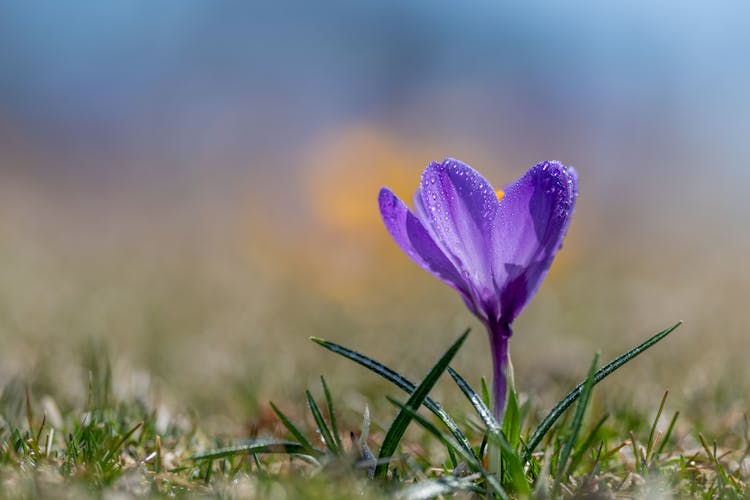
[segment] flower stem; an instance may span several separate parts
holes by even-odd
[[[508,344],[512,331],[509,325],[505,324],[497,324],[489,328],[490,340],[493,365],[493,399],[492,403],[494,415],[498,423],[502,425],[506,402],[507,388],[509,382],[512,383],[512,375],[511,371]]]

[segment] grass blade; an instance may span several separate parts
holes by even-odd
[[[579,384],[564,397],[550,412],[537,427],[529,440],[523,461],[526,462],[531,458],[532,453],[556,421],[565,411],[569,407],[580,397],[585,385],[586,381]],[[630,361],[662,340],[680,326],[682,321],[658,333],[639,345],[616,358],[596,372],[593,379],[594,386],[625,364]]]
[[[594,378],[599,358],[598,352],[594,357],[580,398],[576,410],[574,417],[571,423],[570,433],[562,449],[558,459],[558,471],[552,496],[555,497],[561,482],[568,473],[568,461],[578,437],[594,385]]]
[[[340,453],[336,443],[333,438],[330,430],[318,406],[314,400],[309,390],[305,390],[308,406],[315,421],[321,438],[323,439],[325,445],[333,455],[337,455]]]
[[[270,453],[295,454],[306,455],[309,450],[300,443],[285,441],[259,440],[245,443],[234,446],[215,449],[194,455],[189,458],[193,461],[209,460],[245,454]]]
[[[359,364],[375,373],[409,394],[413,393],[416,388],[415,384],[392,369],[362,354],[339,345],[335,343],[314,337],[310,337],[312,341],[329,350]],[[466,437],[448,413],[435,401],[427,397],[423,404],[434,414],[439,418],[464,449],[473,453],[471,445]],[[465,335],[469,333],[470,329],[466,329]]]
[[[500,425],[494,417],[482,399],[471,387],[461,375],[453,369],[449,367],[448,372],[461,390],[466,396],[474,408],[477,414],[487,428],[500,429]]]
[[[667,389],[664,394],[657,412],[652,424],[649,435],[646,448],[646,462],[649,463],[652,455],[655,434],[657,425],[663,411],[669,392]]]
[[[508,391],[508,398],[504,415],[503,424],[503,432],[510,445],[513,450],[517,449],[520,442],[521,424],[520,408],[519,408],[517,395],[513,386],[511,385]]]
[[[440,441],[447,447],[451,448],[463,458],[472,470],[480,473],[491,490],[502,499],[509,499],[508,495],[502,487],[497,478],[487,472],[471,451],[466,450],[453,438],[444,434],[435,426],[406,405],[401,403],[386,395],[388,401],[409,414],[416,422]]]
[[[503,475],[507,475],[510,479],[510,483],[515,491],[522,497],[529,497],[531,493],[531,489],[527,479],[523,468],[523,464],[515,449],[513,449],[503,434],[499,429],[488,429],[487,435],[488,441],[496,446],[501,452],[503,467]],[[504,487],[506,482],[502,482]]]
[[[343,450],[343,444],[339,433],[338,426],[334,410],[332,397],[329,389],[324,377],[321,375],[321,383],[323,388],[324,394],[326,400],[330,424],[331,424],[331,432],[339,450]]]
[[[460,348],[468,335],[468,330],[458,338],[430,370],[427,375],[407,400],[406,407],[415,411],[422,405],[427,396]],[[387,460],[392,456],[412,419],[411,413],[401,409],[388,430],[381,446],[378,458],[380,462],[376,468],[375,477],[385,477],[389,464],[381,462]]]
[[[270,405],[282,423],[298,442],[302,446],[303,446],[306,452],[319,456],[324,454],[324,452],[314,447],[312,444],[304,435],[278,407],[271,401]]]
[[[594,426],[581,445],[572,456],[570,461],[569,470],[574,471],[579,464],[587,450],[591,449],[599,431],[609,416],[605,414]]]
[[[681,412],[677,411],[671,420],[667,430],[654,456],[654,459],[662,453],[663,449],[671,436],[675,425],[680,413]]]

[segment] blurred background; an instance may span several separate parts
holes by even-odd
[[[309,343],[312,334],[364,351],[416,380],[466,326],[475,330],[454,364],[473,384],[490,371],[485,335],[454,292],[419,269],[393,245],[379,220],[376,198],[382,184],[409,200],[427,163],[450,155],[471,164],[500,188],[538,161],[556,159],[579,169],[581,194],[567,241],[540,293],[518,320],[512,346],[518,388],[544,409],[584,375],[595,350],[607,360],[680,319],[686,324],[672,337],[606,383],[623,406],[643,400],[655,409],[665,388],[672,388],[671,405],[693,415],[748,405],[750,340],[744,308],[750,293],[747,137],[750,130],[748,5],[635,2],[538,2],[516,6],[499,2],[369,1],[134,2],[33,2],[6,0],[0,6],[0,387],[19,379],[68,408],[85,401],[89,369],[108,353],[117,395],[152,394],[197,414],[211,427],[230,430],[262,413],[269,398],[302,408],[301,395],[322,373],[354,412],[369,400],[376,420],[393,412],[384,402],[385,386],[364,370]],[[456,389],[444,383],[437,396],[460,404]]]

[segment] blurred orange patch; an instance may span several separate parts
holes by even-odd
[[[317,222],[326,228],[346,236],[358,237],[382,229],[377,206],[377,195],[382,186],[387,186],[408,202],[418,183],[421,171],[427,163],[428,156],[406,145],[385,131],[373,126],[354,125],[323,136],[312,146],[307,156],[305,183],[309,204]]]

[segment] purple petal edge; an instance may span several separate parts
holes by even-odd
[[[557,252],[560,248],[572,216],[578,191],[576,171],[555,161],[538,163],[522,177],[507,187],[497,215],[496,250],[499,254],[494,261],[503,267],[494,269],[495,282],[500,292],[501,316],[509,325],[515,319],[539,288]]]
[[[467,286],[460,274],[453,265],[435,243],[422,224],[411,212],[405,204],[388,188],[382,188],[379,194],[379,205],[382,219],[389,233],[398,246],[417,264],[429,273],[453,287],[466,299],[467,293]]]

